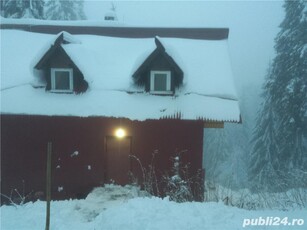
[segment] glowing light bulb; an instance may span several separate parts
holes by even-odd
[[[118,138],[122,138],[126,136],[126,133],[124,129],[120,128],[118,128],[115,132],[115,136]]]

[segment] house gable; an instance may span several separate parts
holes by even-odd
[[[74,62],[69,56],[63,48],[61,44],[69,44],[70,42],[64,38],[64,33],[61,33],[57,38],[54,43],[50,48],[43,56],[35,66],[36,69],[43,71],[43,76],[46,83],[46,90],[56,92],[67,92],[82,93],[86,91],[88,87],[88,83],[84,78],[83,74]],[[53,90],[53,73],[58,70],[64,72],[70,72],[72,76],[71,85],[71,90]]]
[[[139,86],[143,86],[146,92],[151,92],[153,87],[152,85],[153,81],[152,78],[154,73],[168,73],[170,78],[170,88],[171,94],[175,94],[175,89],[180,87],[183,81],[183,72],[171,56],[167,54],[164,47],[157,37],[155,39],[156,49],[152,52],[133,74],[133,79],[135,84]]]

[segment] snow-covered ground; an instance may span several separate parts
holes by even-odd
[[[129,186],[124,187],[109,185],[102,188],[97,188],[83,200],[52,201],[51,206],[51,230],[64,230],[68,229],[81,230],[100,230],[104,229],[109,230],[123,230],[127,229],[132,230],[170,230],[174,229],[178,230],[225,229],[289,229],[293,230],[300,229],[306,229],[307,223],[307,210],[300,210],[282,211],[274,210],[252,211],[226,206],[222,203],[210,202],[199,203],[199,202],[176,203],[168,200],[168,198],[146,197],[140,191],[133,187]],[[1,216],[1,230],[40,230],[45,228],[45,220],[46,202],[38,201],[33,203],[27,203],[21,206],[3,206],[0,208]],[[300,219],[305,222],[299,226],[282,225],[278,226],[253,226],[247,225],[243,228],[243,223],[247,224],[248,220],[243,219],[257,218],[268,219],[278,218],[282,219],[287,217],[290,222],[294,219]]]

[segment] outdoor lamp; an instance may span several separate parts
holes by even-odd
[[[117,130],[116,128],[115,135],[117,138],[122,138],[126,136],[126,133],[124,129],[120,128],[118,128]]]

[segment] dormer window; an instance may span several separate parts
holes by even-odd
[[[69,68],[51,68],[51,90],[52,92],[69,93],[73,92],[73,69]]]
[[[139,86],[144,86],[144,91],[152,94],[161,95],[174,95],[176,89],[178,89],[182,86],[183,80],[183,72],[171,56],[166,52],[164,47],[160,40],[157,36],[155,39],[156,48],[145,60],[132,75],[135,85]]]
[[[169,71],[151,71],[150,74],[150,93],[157,94],[172,94],[171,87],[171,72]]]

